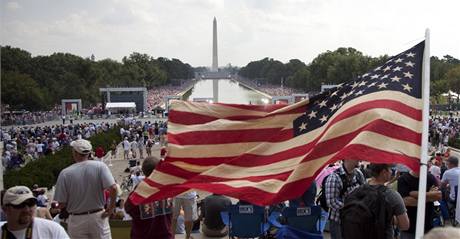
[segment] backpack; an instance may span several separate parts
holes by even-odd
[[[326,194],[325,190],[326,190],[325,184],[326,186],[326,182],[329,176],[337,172],[335,171],[334,171],[323,179],[321,186],[321,189],[318,197],[316,201],[316,204],[321,206],[321,208],[327,212],[329,212],[329,208],[327,204]],[[348,187],[350,182],[346,175],[342,175],[338,174],[342,182],[342,186],[343,185],[341,192],[340,190],[340,196],[343,196],[347,190]]]
[[[388,228],[392,222],[391,207],[387,203],[385,197],[385,191],[388,190],[385,186],[381,185],[377,187],[364,184],[355,190],[345,198],[344,205],[340,212],[342,236],[345,239],[366,239],[370,238],[375,239],[380,239],[391,238],[391,235],[385,235],[387,226]]]

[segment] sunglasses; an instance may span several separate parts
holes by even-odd
[[[26,207],[27,205],[30,208],[36,206],[36,201],[34,200],[30,200],[26,201],[18,205],[15,205],[11,204],[9,205],[15,209],[22,209]]]

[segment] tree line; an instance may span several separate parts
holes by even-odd
[[[390,57],[386,55],[378,57],[370,57],[353,48],[339,48],[334,51],[329,51],[320,54],[315,58],[308,65],[297,59],[293,59],[286,63],[281,62],[267,57],[257,61],[252,61],[240,69],[239,75],[251,79],[256,80],[262,84],[268,83],[275,85],[280,85],[282,80],[284,86],[300,89],[305,92],[319,92],[322,84],[338,84],[349,81],[354,78],[384,63]],[[448,55],[441,58],[434,56],[431,57],[430,67],[431,83],[431,94],[435,102],[432,103],[438,103],[440,95],[450,90],[460,93],[460,60]]]
[[[85,58],[67,53],[57,53],[47,56],[38,56],[32,57],[30,53],[24,50],[7,46],[1,46],[1,95],[2,105],[9,105],[10,109],[41,110],[49,110],[63,99],[81,98],[85,108],[101,101],[99,87],[144,87],[151,88],[168,84],[174,83],[174,79],[193,79],[195,70],[188,64],[182,62],[178,59],[171,59],[160,57],[156,59],[149,55],[134,52],[128,57],[124,57],[121,62],[109,59],[95,61],[93,56]]]
[[[155,58],[147,54],[133,53],[120,62],[110,59],[95,61],[93,57],[85,58],[67,53],[57,53],[47,56],[38,56],[32,57],[30,53],[24,50],[7,46],[1,46],[1,95],[2,105],[9,105],[10,109],[43,110],[48,110],[65,98],[81,98],[85,108],[101,101],[101,97],[98,89],[102,87],[136,87],[143,86],[149,89],[159,86],[177,83],[174,79],[192,79],[195,72],[203,72],[209,70],[205,67],[193,67],[176,59],[170,59],[162,57]],[[292,59],[286,63],[267,57],[257,61],[252,61],[240,69],[229,64],[221,69],[247,78],[256,80],[262,84],[268,83],[275,85],[282,85],[306,92],[318,92],[322,84],[337,84],[348,81],[383,63],[388,59],[387,55],[376,57],[367,56],[355,49],[342,47],[334,51],[327,51],[320,54],[308,64],[298,59]],[[437,104],[441,94],[451,90],[460,93],[460,60],[446,54],[442,59],[435,56],[431,57],[431,92],[432,98]]]

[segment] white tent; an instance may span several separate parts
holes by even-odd
[[[136,109],[136,104],[133,102],[109,102],[107,103],[106,104],[106,109],[111,112],[128,111],[135,111]]]

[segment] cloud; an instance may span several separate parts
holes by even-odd
[[[422,38],[426,27],[432,28],[432,54],[441,56],[448,54],[460,59],[460,49],[457,44],[460,40],[460,32],[454,30],[445,22],[456,22],[456,9],[460,9],[460,3],[455,0],[445,0],[442,5],[428,0],[390,0],[379,2],[371,2],[364,0],[357,0],[352,3],[339,0],[172,0],[165,1],[157,0],[95,0],[63,1],[41,0],[40,5],[34,1],[24,1],[17,5],[20,11],[6,11],[2,14],[1,43],[20,47],[34,54],[48,54],[59,51],[68,52],[85,57],[95,54],[97,59],[108,58],[119,60],[135,51],[158,57],[177,58],[195,66],[211,64],[212,44],[212,18],[217,17],[218,29],[219,61],[222,65],[229,64],[242,66],[253,60],[257,60],[267,56],[286,62],[291,59],[296,58],[308,63],[320,53],[340,47],[353,47],[366,54],[374,56],[397,53]],[[2,4],[2,9],[7,9],[12,2]]]

